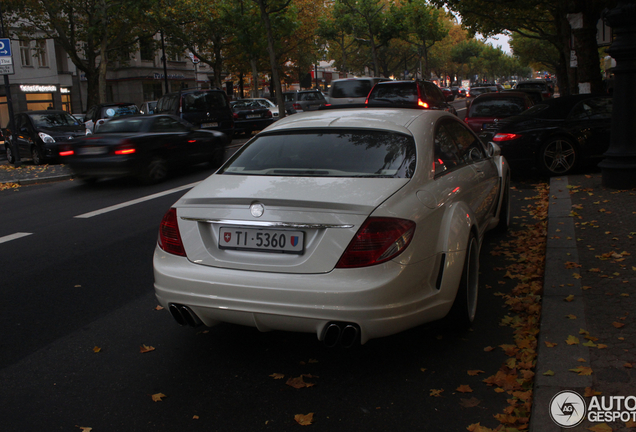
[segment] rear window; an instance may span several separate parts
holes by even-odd
[[[416,155],[414,139],[410,136],[386,131],[340,131],[331,129],[323,133],[312,131],[261,135],[243,147],[219,173],[229,175],[244,175],[316,177],[359,177],[382,178],[411,178],[415,168]]]
[[[205,112],[212,111],[227,107],[227,102],[224,93],[217,91],[210,91],[206,92],[202,91],[200,92],[188,93],[183,95],[183,99],[182,112],[186,113],[197,112]]]
[[[350,80],[346,81],[339,81],[332,84],[331,97],[336,98],[358,98],[367,97],[372,88],[372,84],[370,80]]]
[[[320,92],[307,92],[303,93],[299,93],[299,100],[302,101],[309,101],[324,100],[324,98]]]
[[[369,95],[369,103],[376,102],[381,102],[397,104],[417,104],[418,100],[418,93],[415,83],[391,83],[393,84],[381,85],[376,85],[373,90]]]
[[[485,100],[475,99],[470,108],[469,117],[491,117],[510,116],[519,114],[525,110],[525,105],[523,100],[519,98],[495,98],[491,99],[483,99]]]
[[[491,90],[485,87],[480,87],[478,88],[471,88],[469,91],[470,95],[472,96],[476,96],[482,94],[491,92],[489,91]]]
[[[133,118],[129,119],[120,119],[107,122],[102,125],[98,130],[98,134],[109,133],[122,133],[137,132],[141,131],[145,119],[139,118]]]
[[[124,105],[122,106],[114,106],[106,107],[102,108],[103,116],[102,118],[113,118],[123,116],[139,114],[139,108],[135,105]]]
[[[520,83],[518,84],[517,84],[516,88],[523,89],[537,89],[542,90],[546,89],[547,85],[544,83]]]

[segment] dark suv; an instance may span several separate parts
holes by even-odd
[[[234,131],[234,123],[233,112],[230,106],[229,100],[225,92],[219,89],[193,90],[189,90],[185,89],[174,93],[169,93],[161,97],[157,102],[155,113],[166,113],[175,115],[187,121],[192,124],[197,128],[204,129],[211,129],[220,131],[232,138]]]
[[[404,108],[435,109],[447,111],[457,115],[455,108],[447,102],[445,97],[440,88],[432,82],[424,81],[387,81],[377,83],[370,92],[365,103],[366,107],[393,107]]]
[[[283,96],[285,104],[285,109],[287,114],[293,114],[299,112],[317,110],[324,107],[327,103],[322,93],[318,90],[300,90],[302,91],[288,92],[283,93]]]

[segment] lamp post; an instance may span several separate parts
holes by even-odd
[[[599,165],[602,170],[602,182],[605,187],[617,189],[628,189],[636,187],[636,135],[633,130],[636,119],[636,22],[632,19],[636,13],[636,4],[629,0],[619,0],[618,5],[607,13],[606,20],[616,36],[614,41],[607,51],[616,61],[616,65],[614,69],[615,83],[613,95],[613,109],[611,125],[611,136],[609,150],[604,154],[605,158]]]

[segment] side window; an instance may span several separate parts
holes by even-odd
[[[462,161],[466,163],[482,160],[486,158],[486,153],[482,143],[466,126],[458,122],[447,123],[448,128],[452,135],[459,149],[459,156]]]
[[[588,119],[595,120],[611,119],[612,115],[612,98],[590,98],[581,102],[574,107],[568,117],[569,120],[584,120]]]
[[[174,119],[169,117],[159,117],[154,121],[152,125],[151,130],[155,132],[184,132],[188,130],[186,126]]]
[[[437,106],[441,106],[443,104],[444,100],[443,94],[442,94],[440,89],[435,85],[431,83],[425,82],[423,84],[427,98]]]
[[[440,175],[454,168],[460,164],[457,147],[447,127],[447,123],[439,126],[436,131],[434,142],[434,162],[435,176]]]

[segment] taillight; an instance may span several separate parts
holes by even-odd
[[[180,234],[175,208],[170,208],[161,221],[158,240],[158,246],[163,250],[171,254],[185,257],[186,255]]]
[[[300,104],[296,103],[293,104],[293,109],[299,111],[299,110],[302,111],[302,106]]]
[[[272,112],[269,110],[267,110],[267,111],[264,115],[265,118],[271,118],[272,116]]]
[[[517,139],[521,137],[521,135],[520,134],[508,133],[499,133],[495,134],[492,140],[495,142],[508,141]]]
[[[235,120],[239,118],[239,117],[238,113],[234,112],[236,113],[233,113],[233,117]]]
[[[74,152],[73,150],[68,150],[64,151],[60,151],[59,153],[59,156],[63,157],[66,156],[71,156],[75,153]]]
[[[402,219],[373,217],[366,220],[350,243],[335,268],[350,268],[370,266],[385,262],[397,256],[408,246],[415,232],[415,222]]]
[[[115,155],[126,155],[133,154],[136,152],[136,148],[133,143],[129,140],[126,139],[120,144],[115,147],[113,151]]]
[[[425,102],[420,99],[418,99],[418,106],[425,108],[429,108],[429,105]]]

